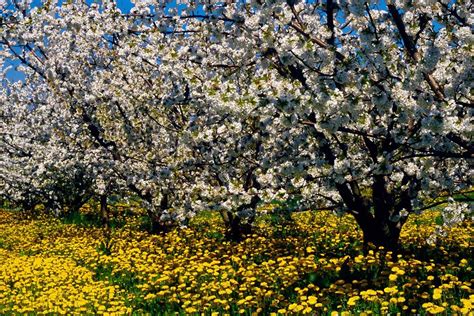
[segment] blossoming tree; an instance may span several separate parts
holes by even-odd
[[[195,15],[195,20],[188,27],[205,25],[207,31],[193,34],[196,43],[188,59],[200,65],[211,77],[204,86],[207,103],[225,113],[238,113],[242,118],[256,117],[259,124],[252,137],[262,139],[257,135],[270,135],[271,141],[259,144],[261,152],[253,167],[258,185],[253,195],[273,196],[284,187],[284,196],[297,195],[302,208],[327,208],[343,210],[353,214],[363,231],[365,241],[394,248],[397,243],[401,228],[410,213],[429,208],[439,194],[449,195],[471,186],[472,142],[472,99],[470,95],[472,60],[464,57],[470,53],[472,41],[471,20],[465,6],[434,1],[417,5],[400,2],[328,2],[312,4],[288,1],[256,2],[249,4],[207,6],[205,15]]]
[[[149,203],[151,217],[186,217],[203,208],[213,207],[222,211],[234,231],[244,222],[251,223],[258,203],[275,199],[295,199],[299,209],[330,209],[352,213],[364,233],[364,242],[395,248],[403,225],[409,214],[429,208],[439,195],[451,195],[471,187],[473,150],[472,137],[472,19],[467,1],[431,1],[248,1],[205,3],[193,2],[175,8],[162,1],[138,0],[130,13],[122,13],[113,0],[88,6],[78,0],[57,5],[47,0],[41,8],[33,8],[15,1],[16,8],[4,7],[1,37],[3,61],[18,60],[26,76],[25,85],[42,89],[24,89],[26,95],[50,95],[48,105],[67,113],[77,122],[82,139],[71,147],[90,142],[100,162],[98,175],[103,183],[133,192]],[[455,208],[447,208],[447,218],[452,219]],[[458,221],[465,213],[455,213]]]
[[[15,2],[13,10],[4,12],[2,45],[5,64],[14,60],[21,62],[20,69],[26,77],[23,83],[12,83],[5,78],[4,98],[12,100],[5,113],[18,111],[24,114],[20,118],[17,114],[14,121],[4,116],[4,130],[21,128],[16,123],[33,126],[26,133],[34,144],[54,152],[49,146],[52,133],[62,135],[62,149],[81,153],[87,158],[75,157],[66,158],[68,162],[80,161],[85,163],[95,182],[95,193],[102,196],[114,192],[131,192],[142,198],[154,223],[158,225],[162,216],[171,217],[165,212],[175,204],[189,201],[182,197],[188,188],[179,176],[179,164],[188,147],[184,147],[177,141],[183,125],[188,123],[186,110],[179,105],[186,93],[177,89],[181,76],[172,76],[173,64],[165,60],[174,58],[172,52],[164,53],[166,39],[163,34],[150,35],[147,39],[161,44],[160,54],[143,47],[139,34],[150,27],[139,24],[140,18],[122,16],[113,2],[105,3],[103,8],[96,5],[90,7],[81,2],[65,4],[61,7],[45,1],[44,6],[32,8]],[[34,169],[42,159],[55,166],[59,161],[51,155],[26,157],[22,163]],[[43,129],[49,129],[45,134],[48,141],[40,142],[34,141]],[[15,146],[22,148],[23,139],[17,136]],[[9,140],[6,132],[2,145],[7,146]],[[183,188],[173,188],[181,183]],[[170,196],[180,196],[174,200]]]

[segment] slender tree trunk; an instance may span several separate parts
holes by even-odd
[[[110,225],[109,226],[110,222],[109,213],[107,202],[107,195],[103,194],[104,195],[100,195],[100,211],[102,223],[106,229],[108,229]]]
[[[70,214],[79,213],[79,212],[81,208],[90,198],[90,196],[88,195],[83,195],[77,194],[70,202],[69,200],[69,205],[67,205],[68,213]]]
[[[150,229],[150,233],[154,234],[163,233],[170,231],[173,227],[177,226],[173,222],[169,221],[163,221],[161,217],[164,213],[164,212],[170,208],[169,197],[169,193],[163,193],[159,206],[158,213],[152,207],[147,210],[147,213],[149,217],[151,226]],[[150,197],[149,203],[152,205],[152,201]]]
[[[160,219],[160,217],[153,213],[149,214],[151,227],[150,225],[150,232],[151,234],[155,234],[164,233],[170,230],[171,226],[167,225],[164,224]]]

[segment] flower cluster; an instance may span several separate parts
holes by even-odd
[[[187,229],[178,229],[162,235],[150,235],[136,229],[135,219],[107,235],[103,229],[66,224],[48,217],[32,220],[20,220],[15,213],[0,211],[0,312],[31,313],[123,315],[132,313],[239,314],[343,314],[432,313],[454,313],[468,315],[473,312],[474,294],[472,287],[472,222],[465,222],[462,227],[455,227],[441,239],[438,248],[427,247],[425,241],[436,227],[435,220],[439,213],[433,212],[411,218],[401,233],[405,247],[397,258],[384,249],[372,249],[364,256],[359,240],[361,233],[350,216],[339,217],[328,212],[294,214],[291,224],[272,225],[269,217],[260,219],[255,234],[237,244],[221,240],[224,229],[220,220],[210,214],[197,216]]]
[[[469,31],[473,21],[467,5],[429,1],[424,5],[407,5],[407,1],[388,1],[370,5],[360,1],[345,1],[336,5],[334,1],[220,1],[213,3],[196,1],[173,8],[172,1],[136,0],[131,12],[122,12],[116,1],[108,0],[90,4],[83,1],[44,2],[41,6],[15,1],[1,8],[0,55],[2,90],[0,97],[0,196],[29,208],[43,201],[52,210],[76,210],[92,195],[118,194],[139,196],[146,207],[148,216],[156,221],[186,221],[203,209],[217,209],[252,223],[258,202],[292,199],[296,210],[321,208],[351,212],[361,227],[380,227],[379,231],[365,234],[371,241],[393,245],[408,214],[426,209],[424,203],[443,193],[451,196],[472,186],[472,169],[469,161],[473,155],[471,131],[472,36]],[[11,79],[12,63],[25,79],[17,81]],[[382,225],[375,225],[370,210],[383,217]],[[459,213],[449,220],[461,220]]]

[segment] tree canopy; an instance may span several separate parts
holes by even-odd
[[[49,0],[34,8],[27,0],[4,3],[1,10],[0,53],[3,72],[0,111],[0,194],[8,199],[26,202],[50,200],[52,205],[71,204],[62,197],[70,191],[80,196],[114,193],[139,195],[156,221],[184,220],[202,209],[217,209],[238,226],[253,220],[257,203],[292,199],[295,209],[329,209],[353,214],[364,233],[365,241],[393,247],[409,214],[432,206],[440,195],[449,196],[472,187],[473,45],[471,3],[467,1],[281,1],[193,2],[173,7],[165,1],[137,0],[129,13],[122,12],[112,0],[91,4],[72,0],[60,4]],[[9,79],[7,65],[16,60],[26,79],[15,82]],[[469,209],[456,205],[446,210],[445,215],[460,221]]]

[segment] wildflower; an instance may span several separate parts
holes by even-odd
[[[442,289],[438,288],[434,289],[433,295],[433,299],[436,300],[437,300],[441,299],[442,295]]]
[[[392,287],[388,287],[384,288],[384,292],[391,295],[394,295],[398,293],[398,290],[396,286]]]
[[[441,306],[433,305],[429,307],[425,310],[428,312],[432,314],[437,314],[441,313],[445,311],[445,308]]]
[[[304,308],[302,312],[304,314],[308,314],[312,312],[312,308],[308,306],[309,307]]]
[[[314,296],[309,296],[307,302],[309,303],[307,304],[314,305],[317,303],[317,298]]]
[[[294,303],[289,305],[288,310],[292,311],[296,313],[301,312],[305,307],[301,305]]]
[[[359,296],[353,296],[352,298],[351,296],[347,302],[348,307],[349,306],[353,306],[356,305],[357,301],[361,299],[360,298]]]
[[[185,309],[186,313],[196,313],[197,311],[198,310],[194,307],[189,307]]]

